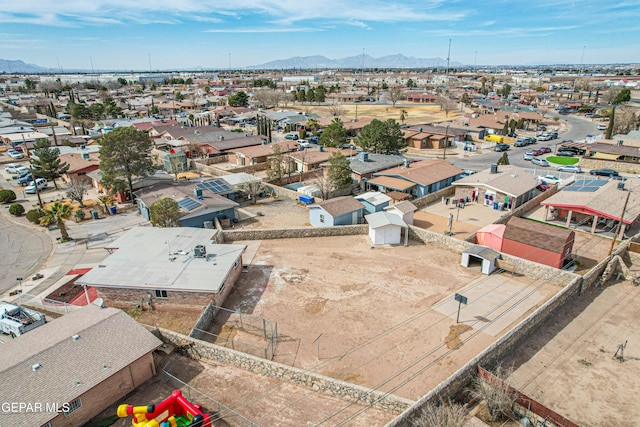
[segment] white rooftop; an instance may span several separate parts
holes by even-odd
[[[208,292],[215,293],[219,291],[230,271],[246,249],[246,245],[216,244],[211,240],[215,230],[185,227],[171,228],[137,227],[130,230],[109,246],[117,250],[81,278],[78,283],[91,286],[102,287],[200,292]],[[205,246],[206,256],[196,258],[194,248],[199,245]]]
[[[371,229],[374,229],[389,225],[394,225],[403,227],[407,227],[407,225],[402,219],[399,215],[385,211],[381,211],[373,214],[365,215],[365,218]]]
[[[390,201],[392,198],[387,195],[376,191],[367,192],[362,194],[355,197],[358,200],[362,200],[366,201],[372,205],[377,206]]]

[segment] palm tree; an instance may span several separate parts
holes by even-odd
[[[404,124],[407,117],[408,117],[408,113],[405,109],[401,109],[400,114],[400,121]]]
[[[112,196],[108,195],[103,196],[99,197],[99,202],[103,204],[105,209],[105,214],[109,216],[109,207],[113,205],[114,200]]]
[[[60,230],[62,240],[66,241],[70,240],[64,221],[65,220],[71,217],[73,210],[70,205],[59,203],[61,202],[54,202],[49,208],[44,210],[44,215],[40,219],[40,225],[47,226],[55,222]]]

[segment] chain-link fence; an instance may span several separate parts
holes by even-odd
[[[40,297],[35,295],[20,293],[18,295],[19,305],[27,306],[28,307],[52,312],[60,314],[66,314],[81,307],[75,306],[67,303]]]
[[[173,360],[170,360],[165,366],[162,371],[163,379],[165,383],[169,384],[172,388],[179,389],[188,400],[193,403],[202,405],[204,412],[210,415],[211,423],[202,427],[219,427],[226,426],[249,427],[260,427],[260,425],[237,412],[180,379],[176,375],[172,373],[174,366]]]
[[[277,323],[271,322],[264,318],[235,311],[220,307],[215,307],[212,326],[206,330],[196,327],[192,331],[191,336],[212,343],[267,359],[272,360],[274,355],[277,342]]]

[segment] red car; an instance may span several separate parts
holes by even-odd
[[[540,151],[542,151],[542,153],[550,153],[552,152],[551,148],[546,146],[543,146],[538,149]]]
[[[16,146],[12,148],[14,149],[14,150],[19,152],[23,152],[23,148],[20,146]]]
[[[545,152],[540,149],[535,149],[537,150],[533,150],[532,154],[535,156],[539,156],[543,154],[545,154],[543,153]]]

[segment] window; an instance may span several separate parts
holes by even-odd
[[[155,290],[155,294],[156,298],[168,298],[166,290]]]
[[[78,398],[68,403],[68,410],[64,412],[64,415],[67,416],[72,413],[81,408],[82,404],[81,400],[82,399]]]
[[[324,214],[320,214],[319,219],[321,223],[325,223],[325,218]]]

